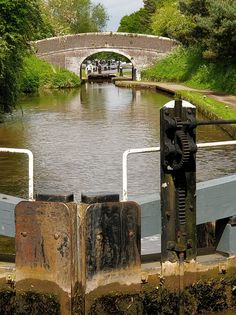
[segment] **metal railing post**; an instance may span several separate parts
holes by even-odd
[[[29,160],[28,167],[28,178],[29,176],[28,183],[28,196],[29,200],[34,200],[34,193],[33,170],[33,154],[30,150],[26,149],[8,148],[0,148],[0,152],[12,153],[27,154]]]
[[[127,201],[128,199],[128,156],[131,154],[143,153],[158,152],[160,151],[160,147],[151,147],[149,148],[132,149],[126,150],[123,154],[122,164],[123,180],[123,201]]]
[[[123,196],[122,200],[127,202],[128,198],[128,158],[130,154],[137,154],[155,152],[160,152],[160,147],[152,147],[148,148],[139,148],[126,150],[123,154],[122,170],[123,176],[123,187],[122,185]],[[206,143],[201,143],[197,144],[197,148],[210,148],[226,146],[232,145],[236,145],[236,139],[231,141],[212,142]]]

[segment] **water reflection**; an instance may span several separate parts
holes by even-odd
[[[148,91],[138,91],[126,89],[120,89],[111,84],[93,84],[85,85],[79,90],[55,92],[51,92],[39,97],[31,97],[21,101],[21,108],[10,115],[5,123],[0,125],[0,145],[6,147],[19,147],[31,149],[35,157],[35,187],[37,192],[46,192],[55,193],[74,192],[78,199],[81,191],[103,191],[122,192],[122,153],[127,149],[155,146],[159,145],[159,108],[171,99],[168,96]],[[155,153],[129,157],[129,191],[135,194],[156,192],[159,188],[159,155]],[[22,157],[16,156],[0,155],[0,192],[19,195],[27,195],[27,161]],[[198,155],[198,180],[203,180],[234,172],[236,168],[235,154],[232,148],[222,149],[217,148],[213,150],[201,150]],[[229,139],[229,137],[216,126],[200,127],[196,136],[200,142]]]

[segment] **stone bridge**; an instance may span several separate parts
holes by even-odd
[[[81,74],[81,65],[86,58],[98,52],[112,52],[120,54],[128,58],[132,63],[137,77],[133,79],[141,80],[140,74],[142,69],[150,65],[155,61],[161,58],[170,52],[175,45],[176,47],[176,41],[172,40],[168,38],[149,35],[134,34],[128,33],[122,33],[104,32],[102,33],[84,33],[51,38],[37,41],[35,43],[36,52],[39,57],[51,63],[67,69],[74,72],[79,75]]]

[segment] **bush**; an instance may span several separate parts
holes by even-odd
[[[11,111],[17,100],[20,84],[19,85],[20,73],[22,69],[23,57],[29,54],[30,47],[29,42],[34,40],[36,34],[42,26],[43,24],[37,0],[1,0],[0,3],[0,108],[1,112]]]
[[[144,79],[155,81],[173,81],[182,82],[193,87],[197,88],[210,89],[236,95],[236,70],[234,65],[229,65],[222,63],[212,63],[203,59],[201,49],[194,47],[184,48],[180,46],[164,59],[158,62],[150,68],[142,72],[142,74]]]
[[[58,88],[70,88],[80,86],[81,82],[78,76],[71,72],[65,69],[59,69],[59,68],[49,64],[33,55],[24,59],[24,66],[21,75],[21,91],[24,93],[33,93],[37,91],[42,88],[51,88],[49,89]]]

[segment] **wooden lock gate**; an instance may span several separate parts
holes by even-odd
[[[78,205],[74,202],[62,202],[57,199],[45,198],[40,197],[38,201],[24,201],[18,204],[15,210],[16,228],[16,291],[31,291],[43,293],[54,294],[60,302],[60,315],[83,314],[88,314],[94,298],[111,291],[118,292],[140,290],[140,274],[141,270],[140,253],[140,208],[135,202],[120,202],[115,198],[99,197],[95,199],[90,196],[82,196],[82,203]]]

